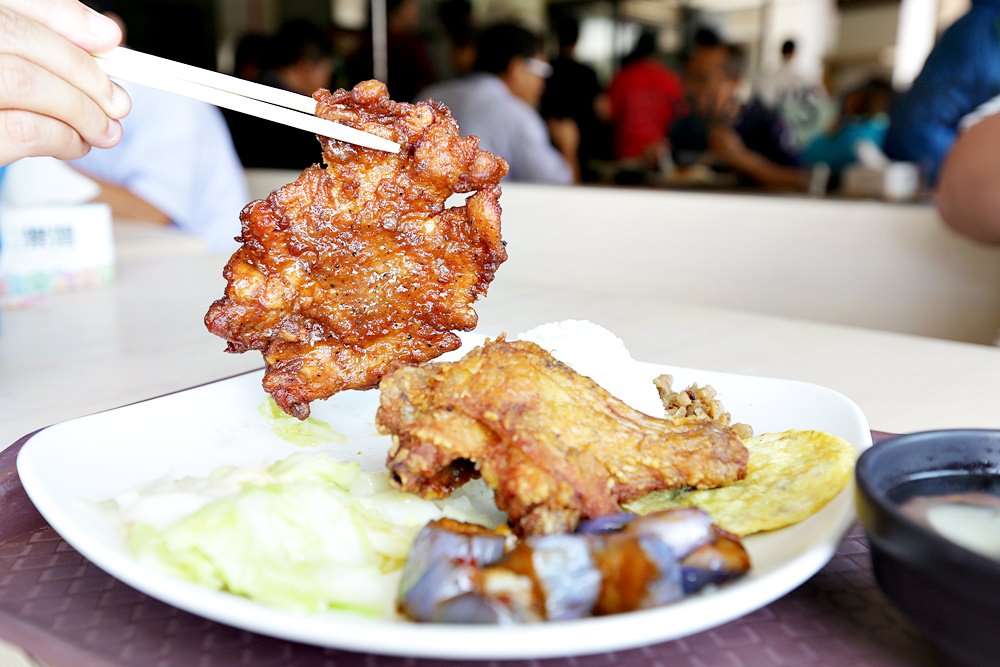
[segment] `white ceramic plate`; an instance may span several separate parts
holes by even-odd
[[[853,518],[853,487],[847,488],[820,512],[798,525],[744,540],[753,562],[750,574],[740,580],[662,608],[607,617],[511,627],[423,624],[365,619],[342,613],[308,615],[273,609],[231,594],[204,589],[144,568],[129,555],[117,517],[103,501],[158,478],[206,474],[220,465],[253,465],[271,462],[301,449],[278,438],[257,409],[264,398],[259,373],[252,373],[49,427],[28,440],[18,457],[18,469],[24,487],[43,516],[64,539],[103,570],[149,595],[203,617],[267,635],[318,645],[357,651],[408,656],[471,659],[513,659],[604,652],[669,640],[717,626],[764,606],[798,586],[825,565]],[[750,423],[757,433],[790,429],[817,429],[845,437],[861,451],[872,443],[866,419],[854,403],[834,391],[811,384],[644,364],[603,365],[596,359],[594,368],[579,368],[636,406],[656,414],[659,403],[650,380],[661,372],[674,373],[677,386],[695,382],[714,385],[736,420]],[[378,392],[346,392],[326,401],[313,403],[313,413],[349,438],[345,443],[325,446],[341,458],[358,460],[365,469],[381,469],[389,440],[376,434],[373,422]]]

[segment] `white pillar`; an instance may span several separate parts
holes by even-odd
[[[388,75],[387,34],[387,12],[385,0],[371,0],[372,17],[371,32],[373,51],[373,73],[375,79],[387,83]]]
[[[763,27],[761,60],[762,70],[767,71],[775,69],[780,62],[779,49],[785,39],[795,39],[797,46],[795,61],[800,74],[812,81],[819,82],[822,74],[824,57],[834,49],[837,25],[837,13],[834,0],[770,0],[770,10],[766,15],[766,23]]]
[[[893,71],[893,84],[897,89],[909,87],[920,71],[934,44],[938,15],[938,0],[902,0],[900,7]]]

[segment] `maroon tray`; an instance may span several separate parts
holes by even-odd
[[[16,455],[30,434],[0,453],[0,638],[12,642],[49,667],[205,667],[238,665],[304,667],[370,667],[376,665],[403,667],[458,666],[469,662],[389,657],[345,652],[271,638],[200,618],[144,595],[100,570],[63,541],[38,513],[23,490],[15,468]],[[673,641],[627,651],[561,659],[479,663],[507,667],[753,667],[823,665],[861,667],[899,667],[932,664],[928,649],[879,591],[871,574],[869,552],[862,531],[856,526],[847,534],[830,563],[802,586],[764,608],[715,629]]]

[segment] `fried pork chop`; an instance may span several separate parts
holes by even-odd
[[[402,146],[398,156],[318,136],[326,166],[312,165],[297,180],[248,205],[240,215],[242,245],[225,266],[226,294],[211,306],[205,319],[208,330],[228,340],[227,352],[261,351],[267,366],[263,385],[282,409],[303,420],[309,415],[309,403],[346,389],[374,388],[392,363],[418,364],[461,345],[454,330],[472,330],[478,321],[472,303],[485,292],[506,255],[500,232],[499,182],[508,170],[506,161],[479,148],[477,137],[462,137],[446,107],[432,102],[413,104],[392,102],[383,83],[367,80],[351,90],[316,91],[317,115],[396,141]],[[452,193],[472,193],[464,206],[445,208],[445,201]]]
[[[733,483],[746,475],[747,450],[731,429],[703,419],[660,419],[641,413],[608,393],[591,379],[579,374],[534,343],[499,339],[472,351],[460,361],[398,368],[384,376],[380,385],[380,406],[375,420],[381,432],[394,436],[386,464],[397,486],[428,498],[443,498],[470,479],[481,476],[495,492],[497,506],[508,513],[509,522],[522,536],[574,530],[579,520],[619,512],[619,505],[657,490],[681,487],[710,488]]]

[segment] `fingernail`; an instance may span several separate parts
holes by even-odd
[[[105,136],[112,145],[117,144],[122,135],[122,129],[121,124],[116,120],[110,118],[105,132]]]
[[[126,91],[117,84],[112,84],[112,93],[110,102],[111,110],[111,114],[116,118],[121,118],[127,115],[131,108],[131,101]]]

